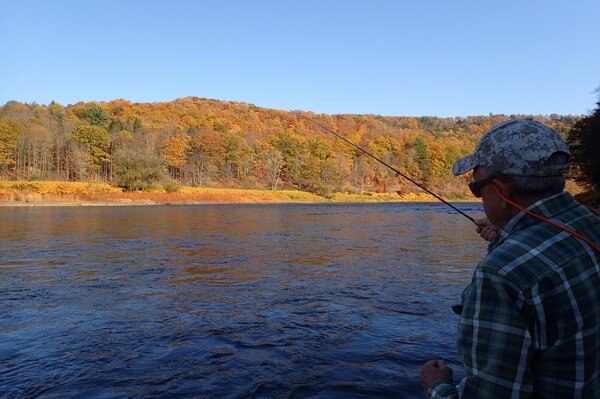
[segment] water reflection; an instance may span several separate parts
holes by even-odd
[[[387,204],[383,205],[316,205],[47,208],[2,208],[0,226],[0,335],[0,391],[9,396],[141,397],[155,395],[189,397],[422,397],[416,374],[423,360],[443,356],[457,362],[454,346],[456,318],[448,308],[456,300],[485,247],[462,218],[435,204]],[[467,211],[481,211],[472,205]]]

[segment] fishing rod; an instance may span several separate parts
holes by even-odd
[[[359,150],[363,153],[377,161],[396,173],[396,176],[401,176],[415,185],[427,193],[431,195],[457,212],[468,219],[477,226],[475,219],[430,190],[426,187],[400,171],[374,155],[340,135],[340,134],[318,122],[311,118],[304,115],[297,111],[290,111],[298,116],[309,121],[324,130],[334,135],[348,144]]]

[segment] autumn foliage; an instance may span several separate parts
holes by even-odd
[[[249,104],[190,97],[162,103],[134,103],[124,100],[81,103],[65,106],[53,102],[49,105],[27,104],[11,101],[0,108],[0,177],[6,180],[45,180],[103,182],[131,191],[167,187],[229,187],[251,189],[298,189],[329,197],[337,193],[388,192],[406,194],[420,190],[364,154],[291,112],[261,108]],[[334,115],[302,113],[335,131],[410,176],[449,197],[461,197],[466,187],[460,179],[451,176],[450,167],[456,159],[472,151],[482,134],[493,125],[515,116],[496,115],[447,118],[425,117],[391,117],[375,115]],[[565,134],[580,117],[551,115],[534,117]]]

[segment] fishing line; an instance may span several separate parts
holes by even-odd
[[[526,213],[531,216],[551,225],[576,237],[585,242],[589,245],[596,251],[600,253],[600,247],[593,242],[588,238],[567,227],[563,226],[548,219],[540,215],[530,211],[526,209],[514,202],[504,196],[496,185],[497,184],[493,184],[495,190],[498,196],[506,202],[512,206]],[[592,208],[588,207],[593,211],[598,214],[598,212]]]
[[[301,114],[297,111],[290,111],[298,116],[307,120],[324,130],[334,135],[355,148],[361,151],[361,152],[377,161],[396,173],[396,176],[401,176],[437,199],[468,219],[477,226],[475,219],[430,190],[410,177],[400,171],[374,155],[340,135],[340,134],[318,122],[311,118]]]

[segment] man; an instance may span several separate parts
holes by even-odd
[[[457,176],[473,170],[473,179],[469,186],[475,196],[482,198],[485,213],[493,228],[481,225],[478,229],[483,238],[493,238],[486,256],[476,268],[471,283],[462,293],[463,307],[458,330],[458,349],[467,375],[456,387],[452,380],[452,370],[441,360],[428,361],[421,370],[421,382],[429,398],[497,399],[508,398],[600,398],[600,217],[597,211],[578,203],[564,190],[565,180],[564,175],[568,169],[569,150],[559,135],[547,126],[530,119],[516,119],[496,125],[483,136],[474,153],[457,161],[452,172]]]

